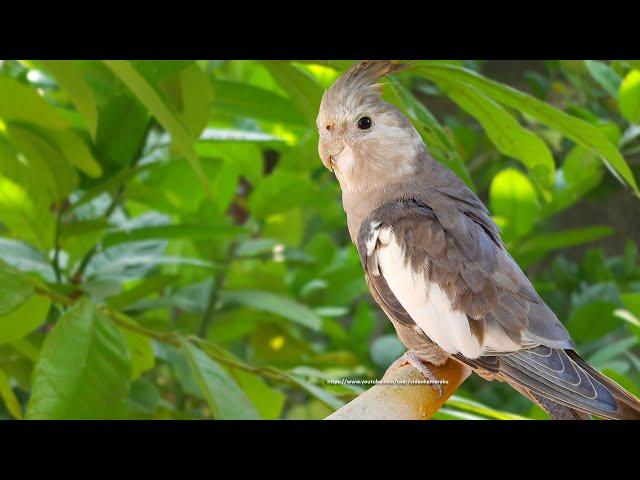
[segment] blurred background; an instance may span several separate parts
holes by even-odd
[[[352,61],[6,61],[0,61],[0,418],[51,418],[204,419],[208,418],[321,419],[360,393],[363,388],[328,384],[329,379],[377,379],[404,350],[386,317],[370,298],[355,247],[349,241],[337,182],[318,160],[315,119],[322,94]],[[640,203],[636,181],[640,167],[640,61],[552,61],[416,61],[410,70],[384,80],[384,97],[408,114],[435,158],[459,174],[489,206],[512,254],[573,336],[581,355],[634,394],[640,395],[640,261]],[[505,385],[471,376],[434,418],[445,419],[544,419],[545,413]]]

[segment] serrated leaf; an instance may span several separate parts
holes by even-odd
[[[131,367],[124,339],[120,332],[96,306],[86,299],[82,299],[59,319],[58,323],[49,333],[43,345],[39,360],[34,369],[31,395],[27,408],[26,419],[106,419],[122,417],[124,402],[128,395]]]

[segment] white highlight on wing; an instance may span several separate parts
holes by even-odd
[[[378,240],[378,236],[380,231],[378,228],[382,223],[378,221],[372,221],[369,228],[370,234],[370,238],[366,241],[365,245],[367,253],[367,256],[371,256],[377,244]]]
[[[473,359],[482,355],[482,347],[476,337],[471,333],[468,319],[464,313],[453,311],[450,300],[436,282],[426,282],[425,277],[421,272],[414,273],[409,264],[405,264],[404,253],[396,241],[390,228],[380,230],[379,234],[380,244],[378,251],[378,259],[380,267],[387,283],[398,300],[416,323],[430,339],[447,352],[452,354],[460,353],[466,357]],[[385,237],[389,238],[387,242],[381,241]]]

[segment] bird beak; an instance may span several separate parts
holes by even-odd
[[[319,155],[325,167],[331,171],[334,171],[337,166],[335,159],[344,149],[344,145],[338,145],[339,148],[332,148],[327,142],[322,139],[320,139],[318,146]]]

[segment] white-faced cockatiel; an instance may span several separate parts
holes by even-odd
[[[482,201],[454,173],[431,157],[419,134],[399,109],[382,100],[377,79],[404,68],[401,64],[388,61],[361,61],[345,72],[323,96],[317,121],[320,157],[325,166],[334,172],[340,184],[351,239],[357,247],[371,294],[393,323],[399,337],[409,351],[390,368],[409,363],[433,380],[429,365],[440,365],[452,358],[470,367],[484,378],[504,381],[543,408],[555,419],[589,419],[591,414],[613,419],[640,419],[640,401],[586,363],[577,353],[567,330],[541,298],[504,246],[499,230]]]

